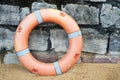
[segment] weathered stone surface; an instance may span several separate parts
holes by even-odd
[[[39,2],[33,2],[32,5],[32,12],[38,10],[45,8],[52,8],[57,9],[57,6],[53,4],[50,4],[42,2],[41,3]]]
[[[45,31],[41,31],[39,28],[38,30],[34,30],[31,34],[29,38],[29,48],[32,50],[38,50],[43,51],[47,49],[47,45],[48,33]],[[13,32],[8,29],[0,28],[0,36],[1,34],[0,39],[0,48],[5,48],[7,50],[13,50],[14,44],[13,46],[14,40],[14,38],[15,32]]]
[[[115,27],[120,29],[120,17],[116,22]]]
[[[39,29],[37,30],[33,30],[33,31],[30,36],[29,39],[29,48],[32,50],[38,50],[43,51],[47,50],[47,43],[48,37],[49,37],[47,32],[46,31],[42,31]]]
[[[84,24],[85,25],[86,24],[95,25],[99,24],[99,9],[95,7],[91,6],[90,7],[87,5],[72,4],[71,4],[66,4],[68,5],[64,5],[66,6],[62,8],[62,10],[69,14],[71,16],[76,20],[78,24]]]
[[[83,49],[82,50],[86,52],[96,53],[101,54],[105,54],[106,52],[108,40],[106,39],[108,39],[108,35],[106,34],[102,35],[104,34],[101,34],[97,31],[95,29],[89,28],[85,29],[87,28],[82,28],[81,31],[82,31],[83,39]]]
[[[15,39],[9,40],[6,39],[4,45],[6,50],[13,50],[14,48],[14,41],[13,40]]]
[[[7,29],[1,28],[0,29],[0,48],[5,48],[7,50],[12,50],[13,48],[14,34],[15,33]]]
[[[61,29],[54,29],[50,31],[51,34],[50,39],[52,43],[52,48],[55,48],[55,51],[58,52],[63,51],[61,52],[66,52],[68,47],[68,39],[67,35],[65,31]]]
[[[4,40],[5,36],[4,37],[5,33],[5,29],[0,26],[0,40]]]
[[[113,1],[120,2],[120,0],[115,0]]]
[[[120,57],[116,56],[104,55],[94,54],[86,53],[82,53],[82,62],[89,63],[119,63],[120,61],[119,57],[120,59]]]
[[[110,36],[110,40],[109,53],[112,55],[120,55],[120,33],[114,33]]]
[[[19,7],[20,6],[16,6],[4,5],[0,5],[0,24],[5,25],[18,25],[20,20]]]
[[[113,56],[109,55],[102,55],[96,54],[86,53],[82,53],[81,59],[82,57],[82,62],[89,63],[120,63],[120,56],[112,55]]]
[[[27,7],[23,7],[25,8],[21,8],[20,11],[20,20],[22,20],[30,13],[30,9]]]
[[[5,55],[4,60],[4,64],[19,64],[19,63],[18,59],[15,53],[9,53]]]
[[[93,62],[102,63],[111,63],[111,57],[110,56],[102,55],[95,55],[95,58]]]
[[[58,53],[53,52],[51,53],[44,51],[45,52],[35,51],[31,51],[32,55],[38,60],[46,63],[51,63],[56,61],[59,59],[58,56],[59,58]]]
[[[106,0],[88,0],[86,1],[97,2],[106,2]]]
[[[7,29],[5,29],[6,36],[5,40],[5,44],[4,45],[7,51],[8,50],[13,50],[14,46],[13,43],[14,45],[14,38],[15,32],[13,32]]]
[[[83,40],[84,38],[83,42],[84,40],[83,45],[83,51],[88,52],[101,54],[105,54],[106,53],[107,45],[108,41],[107,43],[108,39],[107,41],[108,37],[107,33],[106,35],[104,35],[100,34],[99,32],[94,29],[88,28],[89,29],[84,29],[82,28],[81,30],[83,34]],[[68,39],[66,33],[65,34],[64,30],[54,29],[56,30],[51,30],[51,37],[50,38],[52,42],[52,48],[55,48],[55,51],[60,52],[61,51],[66,52],[68,47]]]
[[[106,28],[110,27],[114,27],[115,24],[116,26],[116,20],[117,22],[117,24],[120,22],[118,22],[120,19],[120,9],[117,7],[112,7],[112,5],[110,4],[103,4],[102,7],[100,17],[100,22],[102,25],[102,27]],[[120,26],[117,25],[117,26],[118,27]]]
[[[82,1],[80,0],[43,0],[47,3],[56,4],[60,4],[58,5],[62,4],[75,3],[79,1]],[[83,0],[83,1],[84,1],[85,0]]]
[[[11,40],[3,40],[5,41],[1,40],[0,41],[0,48],[5,48],[5,50],[13,50],[13,41]]]
[[[120,63],[120,56],[116,55],[111,55],[113,56],[110,56],[111,63]]]

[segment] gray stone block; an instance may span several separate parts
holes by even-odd
[[[19,7],[19,6],[3,5],[0,5],[0,24],[5,25],[18,25],[20,20]]]
[[[111,55],[110,57],[111,63],[120,63],[120,56],[116,55]]]
[[[64,11],[74,18],[78,24],[80,24],[87,25],[85,24],[89,25],[88,24],[92,25],[96,25],[99,24],[99,9],[95,7],[91,6],[90,7],[87,5],[72,4],[71,4],[66,4],[68,5],[64,5],[66,6],[61,9]]]
[[[116,2],[120,2],[120,0],[113,0]]]
[[[55,48],[55,51],[58,52],[66,52],[68,47],[68,39],[67,35],[65,31],[61,29],[53,29],[50,31],[51,37],[50,35],[50,39],[52,43],[52,48]]]
[[[14,48],[14,39],[12,40],[7,40],[6,38],[5,43],[4,45],[6,50],[13,50]]]
[[[30,36],[29,39],[29,48],[32,50],[38,50],[43,51],[47,49],[47,45],[48,33],[46,31],[42,31],[39,29],[37,30],[33,30],[33,31]],[[7,50],[13,50],[14,46],[14,38],[15,32],[13,32],[8,29],[0,28],[0,36],[1,34],[0,39],[0,48],[5,48]]]
[[[18,59],[15,53],[9,53],[5,55],[4,60],[4,64],[19,64],[19,63]]]
[[[120,29],[120,17],[116,22],[115,27]]]
[[[0,40],[4,40],[5,36],[5,29],[1,27],[3,26],[0,26],[0,27]]]
[[[1,28],[0,29],[0,48],[5,48],[7,50],[12,50],[13,48],[14,34],[15,33],[7,29]]]
[[[81,31],[82,31],[83,39],[83,47],[82,51],[87,52],[93,53],[104,54],[106,53],[108,40],[108,35],[106,34],[102,35],[104,34],[100,34],[97,30],[90,28],[82,28]]]
[[[48,37],[49,37],[47,32],[46,31],[42,31],[39,29],[37,30],[33,30],[29,38],[29,48],[32,50],[38,50],[43,51],[47,50],[47,43]]]
[[[14,46],[14,38],[15,32],[9,31],[11,30],[6,29],[5,31],[6,35],[5,42],[4,47],[5,45],[6,50],[13,50]]]
[[[50,4],[42,2],[33,2],[32,5],[32,12],[38,10],[46,8],[52,8],[57,9],[57,6],[53,4]]]
[[[106,2],[106,0],[88,0],[86,1],[97,2]]]
[[[22,20],[30,13],[30,9],[27,7],[23,7],[25,8],[21,8],[20,11],[20,20]]]
[[[94,29],[89,28],[87,29],[81,29],[81,30],[83,34],[83,40],[84,38],[83,42],[84,40],[83,45],[83,51],[88,52],[101,54],[105,54],[106,53],[108,40],[106,39],[108,39],[108,35],[107,34],[103,35],[99,33],[99,32]],[[64,30],[56,29],[55,30],[51,30],[51,37],[50,38],[52,42],[52,48],[56,48],[55,49],[56,52],[60,52],[61,51],[66,52],[68,47],[68,39],[67,35]]]
[[[5,29],[6,36],[6,40],[12,40],[13,42],[14,38],[15,32],[12,31],[8,29]]]
[[[110,43],[109,50],[109,54],[114,55],[120,55],[120,34],[118,33],[113,33],[110,37]]]
[[[118,7],[114,7],[110,4],[103,4],[102,7],[100,17],[100,23],[103,25],[101,26],[105,28],[112,27],[115,25],[116,25],[116,21],[117,23],[118,24],[120,23],[118,22],[120,19],[120,9]],[[119,27],[117,24],[117,26],[115,27]]]
[[[93,61],[93,62],[100,63],[111,63],[111,57],[106,55],[95,55],[95,57]]]
[[[120,56],[116,55],[118,56],[114,55],[103,55],[99,54],[101,55],[97,54],[83,53],[82,52],[82,56],[80,57],[82,57],[82,61],[88,63],[120,63]]]
[[[113,62],[112,58],[113,59],[112,57],[108,55],[104,55],[94,54],[86,53],[82,53],[82,61],[86,63],[117,63],[117,62],[116,58],[115,57]]]

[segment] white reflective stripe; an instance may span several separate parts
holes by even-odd
[[[34,12],[37,19],[40,25],[41,22],[42,24],[43,22],[43,21],[39,10],[38,10]]]
[[[69,34],[68,35],[69,40],[71,38],[77,37],[81,35],[82,35],[81,31],[76,31],[78,32],[74,32]]]
[[[15,54],[19,57],[20,57],[24,55],[29,53],[30,51],[28,47],[27,49],[20,51]]]
[[[62,73],[62,71],[61,70],[58,62],[54,62],[53,65],[54,63],[54,67],[56,71],[57,75],[63,74]]]

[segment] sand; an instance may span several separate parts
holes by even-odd
[[[80,63],[82,64],[78,64],[74,65],[74,67],[66,73],[58,76],[40,76],[33,74],[29,72],[21,65],[10,65],[0,64],[0,80],[120,80],[120,64],[97,64],[93,63],[95,64],[91,63]]]

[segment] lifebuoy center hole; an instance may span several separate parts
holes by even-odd
[[[46,63],[51,63],[57,61],[62,58],[65,54],[65,52],[62,52],[62,50],[59,52],[56,51],[57,47],[58,49],[62,47],[63,45],[60,44],[65,44],[64,47],[65,45],[68,49],[69,42],[68,41],[64,42],[62,42],[66,39],[68,40],[67,36],[68,38],[68,36],[66,32],[62,30],[64,28],[59,27],[61,26],[56,24],[56,26],[53,26],[56,28],[50,27],[52,28],[48,27],[41,27],[37,26],[37,28],[34,28],[30,34],[29,39],[29,46],[33,48],[32,50],[31,51],[33,57],[39,61]],[[45,43],[47,42],[46,46],[47,45],[45,50],[43,51],[38,50],[41,49],[39,48],[44,49],[44,41]],[[57,45],[52,43],[55,42],[53,41],[57,42]],[[32,47],[34,47],[34,43],[36,45],[35,48]],[[42,42],[43,48],[41,45]],[[36,43],[37,43],[38,43],[37,46]],[[53,35],[54,33],[54,37]],[[46,37],[48,38],[45,38]]]

